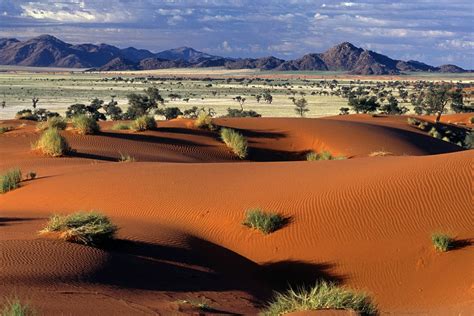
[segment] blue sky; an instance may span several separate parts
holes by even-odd
[[[206,52],[223,56],[245,57],[249,56],[256,57],[272,55],[285,59],[296,58],[310,52],[321,52],[340,42],[349,41],[358,46],[369,49],[400,59],[414,59],[435,65],[454,63],[474,70],[474,0],[442,0],[434,1],[418,0],[393,2],[366,0],[362,1],[276,0],[272,1],[254,0],[207,0],[203,1],[181,0],[86,0],[40,1],[0,0],[0,37],[14,37],[23,39],[42,34],[51,34],[71,43],[107,43],[122,47],[132,46],[158,51],[181,46],[190,46]]]

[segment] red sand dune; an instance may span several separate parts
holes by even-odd
[[[21,188],[0,196],[0,293],[16,293],[45,314],[99,315],[104,314],[187,314],[196,312],[196,302],[204,302],[219,312],[255,314],[272,295],[272,290],[283,290],[290,284],[310,283],[321,277],[369,292],[382,313],[446,315],[474,313],[473,278],[473,204],[472,181],[473,151],[462,151],[456,146],[430,137],[423,132],[408,126],[404,117],[351,116],[320,119],[217,119],[216,124],[240,129],[249,139],[251,162],[238,163],[215,134],[190,128],[188,119],[159,123],[159,130],[143,133],[108,131],[109,122],[103,125],[103,134],[92,136],[78,136],[69,131],[63,132],[77,151],[74,157],[46,158],[31,152],[30,145],[38,136],[31,124],[0,136],[0,170],[14,166],[39,172],[39,179],[24,182]],[[105,250],[68,243],[36,235],[50,214],[94,209],[106,213],[120,228],[117,240]],[[241,225],[245,209],[258,206],[291,217],[289,225],[266,237]],[[457,249],[444,253],[435,253],[429,235],[436,231],[450,232],[460,241]],[[307,150],[327,150],[352,158],[338,161],[277,161],[300,158]],[[119,163],[112,161],[120,150],[138,158],[136,163]],[[390,157],[367,157],[371,152],[384,149],[393,153]]]

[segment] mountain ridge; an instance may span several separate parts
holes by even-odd
[[[108,44],[69,44],[51,35],[42,35],[23,41],[12,38],[0,38],[0,64],[8,65],[51,67],[86,68],[97,71],[130,70],[145,70],[169,68],[204,67],[224,67],[228,69],[254,69],[284,71],[344,71],[357,75],[392,75],[415,71],[459,73],[468,71],[458,66],[449,64],[436,67],[418,61],[410,60],[406,61],[394,59],[382,54],[355,46],[347,41],[334,46],[322,53],[310,53],[294,60],[285,60],[272,56],[257,58],[236,58],[222,57],[209,54],[185,46],[154,53],[148,50],[131,47],[122,49]]]

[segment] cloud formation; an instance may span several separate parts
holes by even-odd
[[[47,33],[74,43],[90,42],[99,43],[105,42],[122,47],[135,46],[156,51],[186,45],[214,54],[238,57],[274,55],[283,58],[295,58],[309,52],[320,52],[338,43],[345,41],[400,59],[420,59],[424,62],[436,65],[453,62],[467,68],[474,68],[474,5],[471,0],[445,0],[431,1],[419,0],[391,2],[382,0],[342,1],[307,0],[274,0],[264,1],[242,0],[208,0],[204,1],[184,0],[107,0],[44,0],[40,1],[0,0],[0,37],[14,37],[22,39]]]

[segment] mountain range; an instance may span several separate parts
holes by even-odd
[[[169,68],[204,67],[224,67],[230,69],[254,69],[284,71],[346,71],[352,74],[367,75],[390,75],[416,71],[460,73],[468,71],[454,65],[444,65],[437,67],[413,60],[405,61],[393,59],[381,54],[372,51],[359,48],[348,42],[341,43],[322,53],[315,53],[307,54],[298,59],[290,60],[284,60],[272,56],[260,58],[232,58],[216,56],[204,53],[189,47],[184,47],[153,53],[148,50],[131,47],[123,49],[108,44],[70,44],[50,35],[43,35],[24,41],[20,41],[13,38],[0,39],[0,65],[12,65],[46,67],[84,68],[96,71],[145,70]]]

